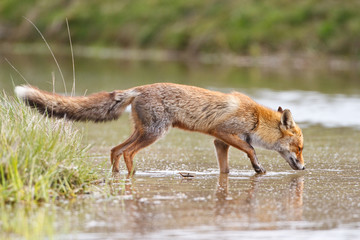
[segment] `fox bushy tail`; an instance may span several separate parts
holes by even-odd
[[[20,99],[24,100],[26,104],[37,109],[39,112],[47,114],[49,116],[60,118],[64,118],[76,121],[91,121],[98,122],[114,120],[118,118],[125,109],[139,93],[132,89],[122,91],[118,90],[111,92],[101,92],[86,96],[73,97],[69,96],[65,96],[41,90],[35,87],[27,85],[15,87],[15,93]]]

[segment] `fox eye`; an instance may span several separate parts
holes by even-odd
[[[300,152],[304,149],[300,147],[298,148],[299,152]]]

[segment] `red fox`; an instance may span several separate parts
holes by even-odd
[[[168,83],[158,83],[135,87],[127,90],[116,90],[112,92],[101,92],[87,96],[75,97],[63,96],[41,90],[32,86],[16,86],[15,91],[18,97],[24,100],[29,106],[34,107],[40,112],[51,116],[78,121],[93,121],[97,122],[113,120],[118,118],[127,106],[131,104],[131,113],[134,124],[134,131],[130,137],[119,145],[111,149],[111,163],[113,172],[119,172],[119,159],[123,155],[129,175],[134,173],[133,158],[138,151],[150,145],[160,138],[172,127],[176,127],[186,130],[200,132],[215,137],[214,143],[218,162],[221,173],[229,173],[228,152],[230,145],[246,153],[249,158],[254,169],[258,174],[267,172],[259,163],[253,146],[256,146],[276,151],[288,162],[292,169],[299,170],[305,170],[302,153],[303,147],[303,135],[301,130],[294,121],[291,112],[287,109],[283,110],[280,106],[276,112],[257,103],[249,97],[238,92],[224,93],[213,91],[191,86]]]

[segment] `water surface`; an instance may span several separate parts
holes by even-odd
[[[122,172],[117,176],[111,177],[109,159],[110,149],[123,141],[131,134],[132,126],[127,112],[117,121],[104,124],[78,123],[77,127],[83,129],[85,135],[84,144],[91,143],[89,166],[99,173],[99,182],[86,194],[73,201],[64,201],[52,207],[41,207],[26,215],[29,220],[37,217],[42,210],[46,213],[41,218],[48,223],[44,235],[60,239],[170,239],[230,239],[242,237],[248,239],[286,239],[290,236],[299,239],[356,239],[360,233],[360,165],[360,117],[358,109],[360,105],[360,83],[356,72],[335,72],[330,69],[315,72],[297,71],[282,69],[237,68],[211,65],[191,65],[176,63],[131,62],[112,60],[80,59],[76,60],[76,95],[104,90],[125,89],[138,85],[156,82],[172,82],[195,85],[224,92],[241,91],[251,96],[260,103],[275,109],[280,105],[284,108],[290,108],[296,120],[303,129],[305,141],[304,157],[307,171],[295,171],[275,152],[256,149],[259,160],[267,170],[266,175],[256,175],[245,154],[235,149],[230,150],[230,174],[219,174],[211,137],[200,134],[173,129],[165,137],[136,155],[136,175],[130,179],[126,178],[125,165],[121,162]],[[57,92],[64,93],[64,88],[56,69],[49,56],[7,56],[30,83],[47,90],[52,90],[51,72],[55,72]],[[3,61],[0,65],[0,87],[10,94],[14,86],[25,82]],[[72,84],[72,72],[70,58],[60,59],[69,92]],[[189,179],[181,177],[179,172],[191,173],[194,177]],[[7,209],[15,215],[17,210]]]

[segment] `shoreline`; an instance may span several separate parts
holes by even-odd
[[[286,67],[295,70],[324,70],[343,71],[356,70],[360,69],[360,61],[353,60],[342,57],[331,56],[316,54],[307,54],[301,55],[286,53],[280,53],[268,55],[255,56],[239,55],[231,53],[203,53],[195,54],[187,52],[182,52],[173,50],[153,49],[126,49],[114,47],[108,47],[73,45],[74,53],[75,57],[124,60],[135,61],[179,62],[206,64],[212,65],[213,64],[237,67],[249,67],[272,68]],[[0,54],[24,54],[29,55],[34,54],[39,55],[50,54],[49,50],[43,42],[35,43],[0,43]],[[51,47],[55,55],[67,56],[71,56],[70,46],[58,44],[52,44]]]

